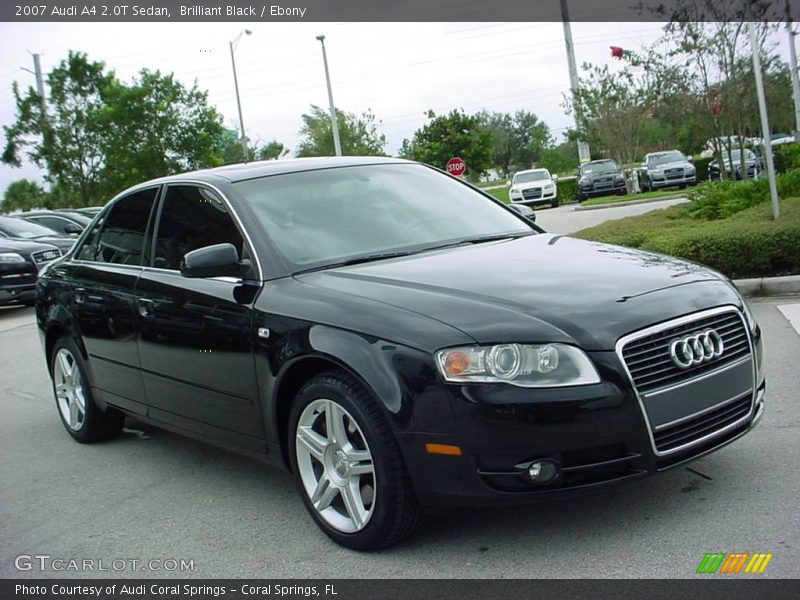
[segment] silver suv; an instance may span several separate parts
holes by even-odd
[[[690,185],[696,185],[696,168],[690,163],[691,157],[687,158],[678,149],[660,152],[648,153],[645,157],[641,174],[641,186],[645,192],[670,187],[679,187],[683,189]]]

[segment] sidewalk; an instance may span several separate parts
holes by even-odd
[[[800,275],[793,276],[771,277],[733,280],[734,284],[743,296],[748,297],[777,296],[785,295],[800,294]]]

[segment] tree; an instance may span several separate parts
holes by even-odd
[[[285,148],[284,144],[272,139],[272,141],[257,149],[255,153],[256,160],[275,160],[284,157],[289,153],[289,149]]]
[[[240,138],[236,129],[224,129],[215,152],[219,157],[221,165],[237,164],[245,162]],[[252,144],[248,144],[248,160],[274,160],[285,156],[290,152],[283,144],[273,139],[262,146],[258,141]]]
[[[49,89],[48,114],[42,112],[42,99],[32,87],[22,92],[15,81],[12,88],[18,114],[15,123],[4,127],[6,142],[2,157],[4,163],[14,166],[20,166],[23,153],[36,165],[46,170],[48,181],[75,189],[80,196],[88,201],[93,201],[101,196],[101,174],[104,164],[103,141],[107,133],[106,124],[100,117],[106,106],[106,93],[115,76],[105,72],[103,63],[89,61],[85,54],[70,52],[67,58],[49,73],[46,80]]]
[[[571,140],[567,140],[555,146],[545,149],[542,153],[541,159],[537,163],[539,167],[547,168],[552,174],[566,174],[574,171],[579,167],[577,141]]]
[[[551,145],[552,140],[548,126],[539,120],[535,114],[524,111],[518,111],[512,115],[505,113],[479,113],[492,135],[494,150],[494,163],[499,169],[505,178],[509,175],[513,165],[519,168],[528,168],[541,159],[543,152]]]
[[[459,156],[466,162],[468,178],[476,179],[493,165],[493,141],[491,132],[480,115],[466,115],[462,109],[456,109],[445,115],[436,115],[431,109],[426,113],[429,120],[423,127],[415,132],[411,140],[404,140],[401,152],[402,157],[426,163],[444,169],[447,162],[452,157]]]
[[[4,163],[19,167],[24,155],[47,172],[46,178],[54,190],[45,201],[52,206],[78,206],[102,203],[121,189],[144,180],[187,170],[222,165],[221,151],[224,135],[221,116],[207,104],[207,94],[194,85],[189,89],[169,75],[143,69],[137,78],[126,84],[118,81],[113,72],[106,72],[103,62],[91,62],[85,54],[70,52],[68,56],[47,75],[48,93],[46,114],[39,94],[30,87],[23,93],[15,82],[13,88],[17,112],[15,123],[5,127],[6,143],[2,157]]]
[[[2,204],[2,212],[25,211],[30,210],[44,206],[46,196],[44,191],[41,186],[37,183],[27,179],[21,179],[11,183],[5,191]]]
[[[216,152],[218,141],[223,134],[222,119],[216,109],[207,105],[207,93],[198,89],[196,84],[188,89],[171,75],[163,75],[158,71],[144,70],[128,86],[115,80],[110,84],[106,94],[107,102],[100,118],[107,132],[102,141],[105,159],[102,175],[106,187],[113,193],[141,181],[180,172],[222,164]]]
[[[343,155],[362,156],[380,156],[385,154],[386,138],[384,134],[378,132],[375,117],[369,109],[359,116],[336,109],[337,121],[342,151]],[[322,156],[331,156],[335,154],[332,130],[329,112],[315,105],[311,105],[308,113],[302,115],[303,125],[300,131],[302,138],[299,144],[297,153],[297,157]]]

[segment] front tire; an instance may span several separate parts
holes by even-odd
[[[67,337],[62,337],[55,343],[51,357],[51,376],[56,403],[61,420],[68,433],[77,441],[83,443],[90,443],[114,437],[120,432],[124,424],[124,415],[113,408],[109,408],[104,412],[95,404],[89,384],[82,355],[73,340]]]
[[[551,208],[557,208],[559,205],[559,201],[558,199],[554,199],[550,204]]]
[[[374,399],[355,379],[340,371],[331,371],[314,377],[302,387],[296,398],[291,412],[289,441],[291,465],[306,508],[322,531],[340,545],[357,550],[376,550],[397,543],[412,533],[419,519],[420,509],[409,480],[397,442]]]

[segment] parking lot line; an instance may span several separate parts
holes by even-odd
[[[795,304],[778,305],[777,308],[789,322],[797,333],[800,334],[800,303],[793,303]]]

